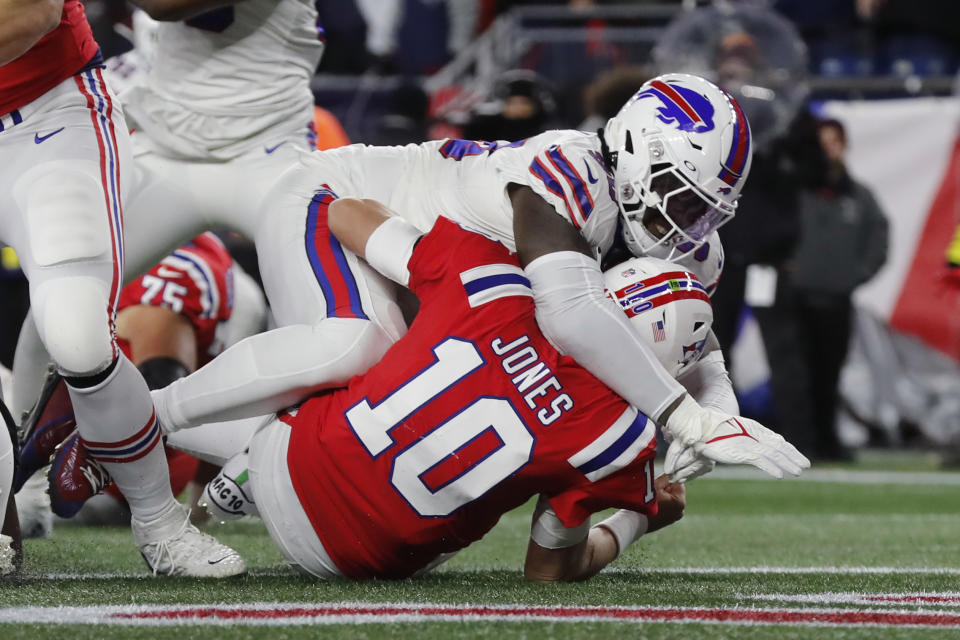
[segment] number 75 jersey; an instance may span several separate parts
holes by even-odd
[[[214,234],[207,232],[196,237],[190,242],[180,247],[143,275],[125,286],[121,291],[118,312],[128,307],[138,305],[165,307],[183,316],[190,322],[196,338],[198,364],[202,366],[223,350],[224,346],[217,329],[229,320],[233,311],[233,299],[234,279],[232,258],[222,243]],[[118,344],[127,356],[131,356],[129,341],[118,337]]]
[[[545,494],[565,527],[579,526],[591,513],[614,506],[655,514],[652,462],[655,451],[655,426],[568,357],[562,356],[544,339],[535,322],[531,290],[513,254],[500,245],[442,218],[419,242],[409,262],[411,290],[421,299],[420,313],[408,332],[367,374],[353,379],[347,388],[311,399],[280,417],[293,427],[287,459],[293,486],[327,553],[344,575],[354,578],[410,576],[443,553],[454,552],[481,538],[503,514],[538,494]]]

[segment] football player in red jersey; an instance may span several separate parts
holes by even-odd
[[[656,425],[545,340],[536,322],[531,288],[514,253],[441,217],[426,236],[398,218],[386,218],[377,204],[344,198],[330,207],[330,226],[344,244],[394,280],[409,287],[421,300],[420,313],[408,331],[367,374],[352,379],[345,389],[316,396],[270,420],[251,440],[245,473],[217,487],[228,508],[252,497],[271,535],[290,562],[319,577],[402,578],[425,572],[487,533],[503,513],[539,494],[542,498],[535,513],[525,573],[535,580],[582,579],[598,571],[643,533],[663,527],[683,515],[683,487],[652,478]],[[809,463],[788,445],[763,449],[767,456],[787,452],[779,467],[797,474]],[[589,515],[612,506],[622,510],[591,529]],[[699,296],[709,307],[704,289],[698,282],[686,295]],[[670,286],[660,286],[666,296],[680,298]]]
[[[159,388],[207,363],[224,348],[225,344],[242,336],[232,336],[229,324],[234,318],[235,281],[243,287],[256,287],[245,274],[236,272],[232,259],[220,240],[213,234],[204,233],[165,258],[144,275],[124,287],[121,293],[117,317],[118,344],[123,352],[143,374],[150,388]],[[58,455],[50,473],[60,476],[52,481],[47,499],[47,477],[32,480],[16,495],[25,530],[41,535],[48,533],[50,502],[56,515],[70,519],[78,512],[84,500],[74,500],[71,480],[73,469],[67,457]],[[26,424],[33,431],[58,431],[62,434],[49,436],[62,440],[71,436],[73,422],[66,395],[55,387],[63,384],[60,377],[53,373],[53,379],[45,382],[46,391]],[[123,520],[123,497],[112,482],[105,489],[106,496],[80,513],[80,521],[87,524],[116,523]],[[174,495],[179,495],[198,472],[198,460],[179,451],[167,450]],[[35,455],[29,439],[24,467],[18,475],[17,488],[34,469],[47,463]],[[262,297],[249,302],[249,295],[241,295],[240,315],[262,317],[265,313]],[[91,476],[106,482],[110,476],[90,461],[87,469],[97,469]],[[204,470],[206,475],[200,480],[201,488],[216,472],[216,468]],[[258,325],[255,319],[241,318],[244,324]]]
[[[177,503],[171,492],[154,409],[144,379],[115,344],[114,316],[122,280],[124,257],[122,209],[131,158],[127,128],[119,105],[101,73],[103,61],[80,0],[5,1],[0,6],[0,153],[6,160],[0,179],[0,237],[16,250],[30,285],[31,306],[44,344],[66,380],[82,436],[93,456],[109,470],[131,505],[134,540],[153,573],[220,577],[244,572],[246,567],[240,555],[189,525],[187,512]]]

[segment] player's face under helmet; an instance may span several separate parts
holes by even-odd
[[[699,359],[712,324],[712,306],[704,287],[695,275],[675,264],[658,258],[642,257],[628,260],[605,271],[603,277],[607,293],[625,313],[641,337],[671,375],[677,376]]]
[[[714,84],[697,76],[682,74],[665,74],[648,81],[605,126],[604,138],[615,161],[614,177],[617,201],[623,221],[623,238],[632,253],[674,259],[695,249],[705,241],[710,233],[733,217],[741,189],[748,175],[752,157],[750,130],[745,116],[736,101]]]

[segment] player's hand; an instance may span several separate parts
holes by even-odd
[[[664,438],[669,442],[678,441],[684,446],[691,446],[698,442],[705,442],[720,425],[733,416],[731,414],[698,404],[690,395],[686,394],[669,415],[663,427]]]
[[[711,472],[715,467],[716,461],[697,454],[693,446],[684,447],[679,441],[674,440],[668,449],[666,456],[665,470],[670,470],[669,476],[671,481],[677,483],[684,483]]]
[[[648,522],[647,533],[659,530],[678,521],[683,517],[686,504],[685,493],[685,487],[681,484],[671,482],[664,473],[655,479],[656,498],[658,505],[658,511],[656,515],[650,516]]]
[[[699,456],[717,462],[728,464],[750,464],[777,478],[782,478],[785,472],[795,475],[810,467],[810,461],[780,435],[751,419],[740,417],[731,417],[719,425],[701,441],[692,445],[693,451]],[[680,459],[679,450],[672,459],[668,453],[668,457],[665,463],[665,471],[669,474],[676,473],[679,469],[677,464]]]

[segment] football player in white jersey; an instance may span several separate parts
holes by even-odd
[[[666,468],[676,478],[687,478],[711,468],[713,462],[757,462],[748,458],[698,458],[707,439],[738,410],[719,350],[714,348],[702,365],[707,406],[701,406],[667,373],[604,294],[598,257],[610,249],[619,230],[631,252],[676,259],[714,286],[723,260],[714,230],[734,214],[737,197],[748,172],[751,158],[749,126],[737,103],[715,85],[695,76],[672,74],[648,81],[599,134],[554,130],[514,144],[447,140],[403,147],[376,148],[359,145],[303,156],[282,178],[265,201],[256,238],[263,279],[280,329],[245,340],[199,371],[154,394],[162,424],[167,432],[208,422],[261,414],[280,409],[316,389],[338,385],[376,361],[403,328],[396,307],[389,304],[382,281],[350,252],[344,252],[325,222],[328,205],[340,196],[377,199],[424,231],[442,214],[517,251],[536,296],[539,322],[549,339],[639,409],[656,418],[673,440]],[[315,337],[321,331],[341,336],[337,350]]]
[[[136,276],[195,234],[213,227],[227,227],[253,238],[257,209],[266,189],[301,150],[313,149],[316,136],[313,121],[314,98],[310,86],[324,47],[313,0],[249,0],[233,2],[194,16],[198,9],[225,4],[208,0],[134,0],[160,23],[156,25],[148,58],[149,69],[140,83],[123,93],[125,113],[131,125],[136,178],[125,216],[132,225],[127,233],[130,275]],[[176,224],[156,224],[173,216]]]
[[[134,171],[130,196],[124,200],[127,283],[198,234],[213,228],[230,228],[252,238],[259,204],[267,189],[301,152],[315,147],[314,99],[309,85],[325,47],[313,0],[134,0],[152,19],[138,19],[138,55],[133,57],[138,66],[133,78],[122,78],[124,113],[132,132]],[[14,369],[17,380],[11,406],[17,414],[30,408],[40,391],[46,362],[32,319],[24,325]],[[114,64],[115,75],[124,76],[129,70]]]

